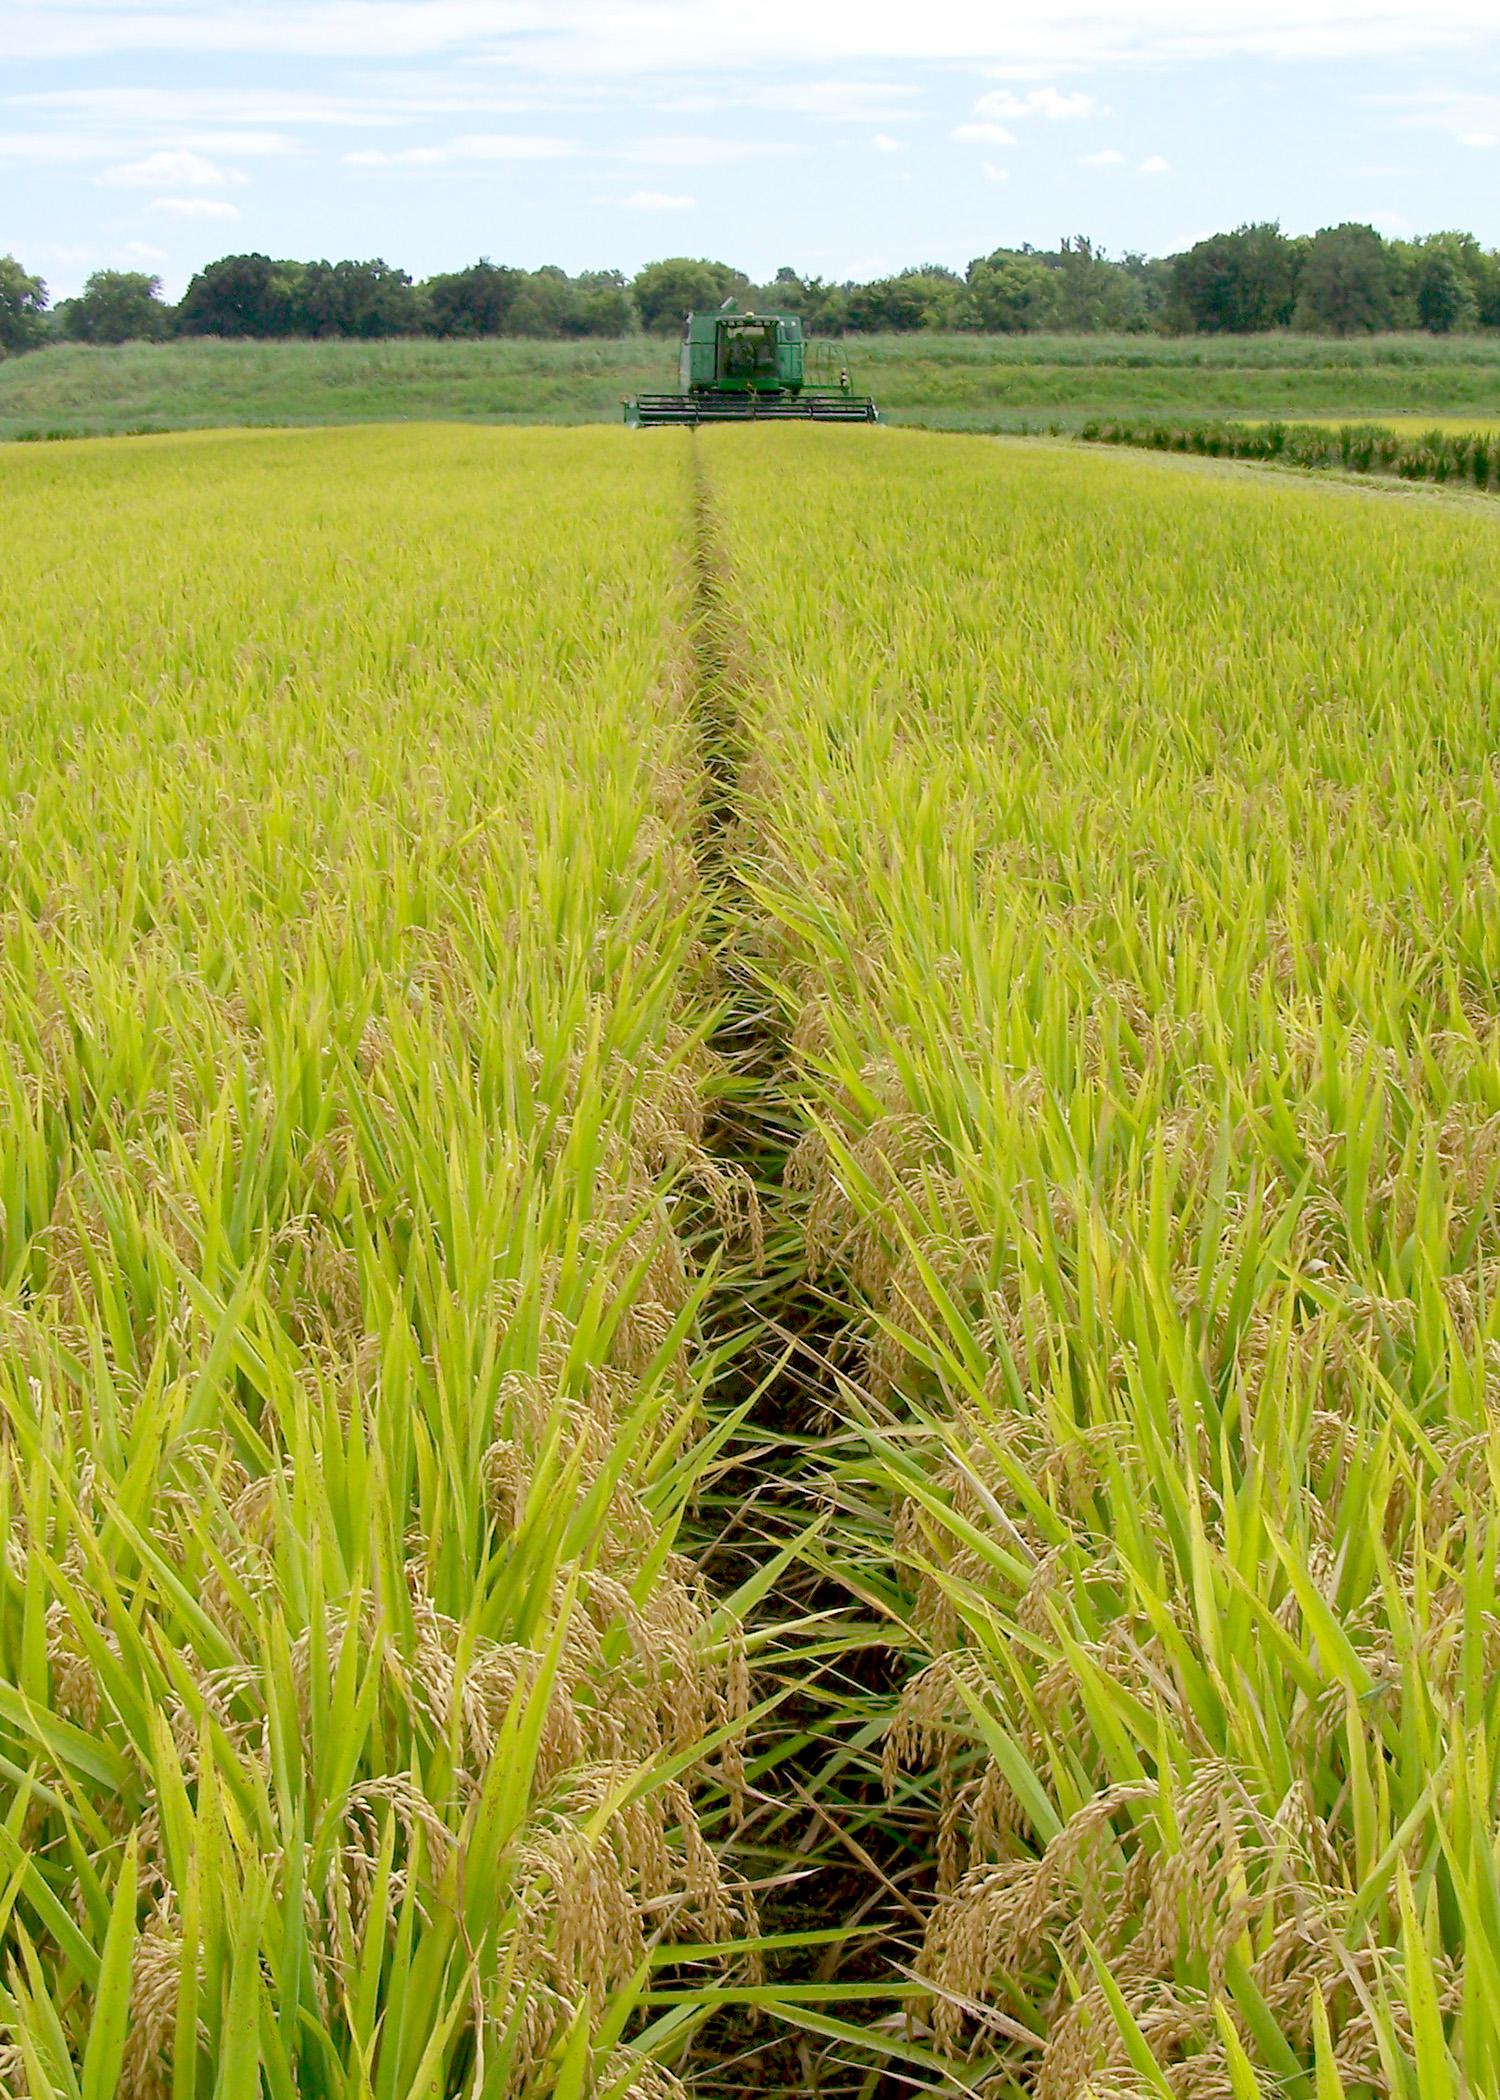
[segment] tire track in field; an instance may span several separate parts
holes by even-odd
[[[720,1220],[705,1220],[703,1237],[718,1278],[704,1313],[704,1341],[723,1357],[713,1394],[718,1411],[748,1410],[735,1454],[706,1502],[713,1529],[698,1556],[710,1583],[729,1594],[805,1532],[820,1514],[839,1369],[848,1352],[849,1314],[809,1282],[802,1205],[786,1188],[787,1159],[806,1128],[784,1010],[765,980],[763,914],[754,890],[753,665],[735,612],[729,562],[699,439],[693,434],[690,532],[688,537],[690,700],[701,778],[695,857],[706,892],[718,1006],[710,1041],[723,1075],[706,1124],[704,1146],[729,1179],[753,1182],[760,1216],[753,1250]],[[890,1690],[890,1651],[844,1590],[806,1561],[793,1560],[754,1610],[747,1631],[761,1655],[757,1692],[786,1694],[770,1722],[747,1747],[754,1806],[736,1843],[736,1867],[759,1887],[764,1935],[811,1936],[768,1957],[768,1982],[791,1993],[846,1983],[854,2019],[861,1981],[894,1981],[893,1964],[906,1956],[913,1918],[899,1887],[911,1872],[879,1832],[878,1748],[855,1740],[861,1702]],[[842,2064],[821,2045],[774,2019],[756,2026],[729,2006],[712,2017],[692,2055],[692,2084],[704,2100],[765,2093],[816,2095],[910,2093],[913,2083]]]

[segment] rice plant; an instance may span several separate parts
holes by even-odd
[[[858,1370],[828,1391],[846,1434],[830,1474],[829,1566],[883,1612],[909,1667],[883,1746],[893,1804],[924,1803],[934,1879],[916,1972],[927,1993],[915,2039],[950,2059],[955,2090],[1039,2095],[1478,2094],[1500,2083],[1497,1645],[1500,1098],[1500,782],[1493,757],[1500,640],[1494,525],[1485,515],[1341,501],[1300,486],[1163,476],[1148,463],[920,437],[713,433],[705,445],[757,665],[755,863],[764,981],[782,1001],[806,1127],[791,1169],[810,1265],[863,1341]],[[818,560],[786,559],[786,518]]]
[[[1248,460],[1315,469],[1333,469],[1466,487],[1483,492],[1500,488],[1500,467],[1492,427],[1455,421],[1402,425],[1304,422],[1146,421],[1090,418],[1077,431],[1082,441]]]
[[[725,1969],[714,1949],[754,1937],[754,1905],[718,1842],[743,1785],[737,1742],[748,1696],[741,1628],[681,1551],[683,1515],[714,1448],[701,1400],[714,1363],[694,1339],[704,1286],[689,1225],[716,1188],[700,1129],[711,1087],[701,891],[690,848],[697,783],[678,660],[682,456],[631,452],[625,436],[432,432],[189,439],[14,456],[0,485],[10,615],[0,632],[0,1095],[0,2092],[58,2099],[669,2093],[684,2014],[643,2027],[642,1991],[674,1947],[688,1977]]]
[[[1414,505],[1054,447],[791,429],[665,434],[404,430],[197,437],[16,452],[0,478],[9,614],[0,641],[0,2100],[527,2100],[813,2092],[1430,2100],[1500,2088],[1500,1526],[1500,937],[1495,526],[1486,506]]]

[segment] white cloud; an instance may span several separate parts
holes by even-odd
[[[885,124],[909,121],[919,113],[912,106],[918,90],[906,84],[835,80],[761,83],[741,77],[731,87],[701,88],[659,96],[650,105],[663,115],[700,117],[747,109],[776,111],[844,124]]]
[[[1479,216],[1480,238],[1496,238],[1485,172],[1500,163],[1500,0],[1188,0],[924,0],[864,0],[855,34],[834,10],[791,9],[768,50],[763,15],[702,0],[0,0],[0,184],[24,195],[28,167],[78,173],[55,186],[58,236],[119,237],[134,219],[172,237],[215,229],[142,216],[153,200],[234,199],[280,253],[340,240],[312,186],[262,184],[271,166],[364,149],[372,191],[426,168],[425,192],[447,173],[456,209],[411,231],[418,268],[450,242],[505,238],[578,261],[586,256],[588,215],[567,217],[560,200],[496,235],[477,200],[470,221],[459,216],[460,175],[585,169],[574,206],[592,189],[719,201],[720,171],[798,168],[821,174],[820,151],[847,141],[849,165],[885,169],[870,198],[908,168],[931,180],[931,224],[942,226],[941,157],[918,152],[954,127],[964,173],[996,179],[1041,134],[1100,172],[1094,191],[1135,191],[1130,236],[1160,248],[1180,180],[1198,171],[1202,140],[1164,124],[1157,137],[1184,177],[1151,179],[1139,145],[1122,161],[1093,160],[1083,149],[1129,132],[1101,108],[1165,90],[1180,113],[1220,87],[1209,66],[1237,60],[1356,59],[1361,69],[1277,76],[1293,113],[1322,101],[1366,139],[1337,160],[1409,160],[1422,167],[1425,201],[1414,205],[1396,181],[1384,193],[1427,223]],[[238,189],[162,170],[92,200],[130,203],[131,214],[76,213],[94,173],[147,166],[159,154],[188,154],[256,178],[256,212]],[[858,196],[796,259],[842,277],[852,266],[842,246],[874,202]],[[1283,180],[1308,184],[1306,211],[1334,219],[1352,206],[1320,188],[1340,175],[1313,155],[1289,162]],[[561,155],[451,148],[452,135],[567,134]],[[1230,161],[1240,210],[1275,210],[1253,187],[1266,172]],[[778,261],[768,218],[756,269]],[[1378,203],[1382,188],[1345,183],[1351,197]],[[278,217],[262,226],[259,200],[268,192]],[[907,144],[904,154],[873,146],[872,134]],[[1017,207],[1040,208],[1017,176]],[[1378,111],[1365,89],[1397,90]],[[812,222],[791,218],[793,247]],[[6,239],[31,239],[20,219]]]
[[[1125,156],[1119,149],[1107,148],[1081,156],[1081,164],[1087,166],[1101,167],[1119,165],[1124,162]]]
[[[84,271],[92,265],[95,251],[90,248],[66,243],[44,242],[32,249],[33,266],[39,265],[49,273],[58,268],[78,273],[80,280]]]
[[[595,200],[600,202],[613,201],[625,209],[651,213],[669,213],[697,208],[697,201],[693,196],[643,189],[616,200]]]
[[[196,189],[212,189],[244,185],[249,179],[242,171],[226,168],[190,148],[157,151],[138,161],[119,165],[103,171],[96,179],[101,186],[132,188],[160,188],[165,185]]]
[[[62,132],[17,132],[0,135],[0,165],[62,166],[106,158],[119,149],[110,143],[90,135]]]
[[[1140,172],[1147,174],[1162,174],[1170,171],[1170,165],[1166,158],[1159,154],[1154,154],[1144,158],[1140,164]]]
[[[155,275],[169,255],[149,241],[122,241],[118,244],[81,246],[73,241],[41,241],[27,249],[27,263],[42,271],[54,300],[69,298],[84,288],[84,279],[96,269],[141,269]]]
[[[1366,99],[1374,105],[1397,110],[1395,121],[1401,128],[1438,131],[1448,135],[1461,145],[1481,147],[1500,142],[1500,94],[1441,87],[1428,87],[1411,94],[1370,96]]]
[[[761,140],[741,140],[714,135],[650,137],[629,142],[616,157],[644,166],[675,167],[708,167],[731,164],[752,159],[802,152],[808,150],[803,145]]]
[[[957,142],[996,145],[1012,145],[1016,143],[1015,135],[998,124],[991,122],[964,123],[953,129],[951,135]]]
[[[572,140],[517,134],[495,134],[460,137],[440,144],[394,149],[364,149],[349,151],[342,156],[345,165],[363,168],[422,168],[491,161],[530,161],[571,157],[580,150]]]
[[[230,221],[237,220],[240,215],[238,208],[227,200],[202,196],[186,197],[163,196],[152,200],[149,209],[154,213],[185,220],[213,220]]]
[[[210,132],[180,134],[173,149],[157,151],[136,162],[104,171],[95,179],[108,187],[147,187],[176,181],[192,187],[195,178],[183,172],[182,153],[200,158],[203,147],[245,158],[291,157],[306,150],[296,140],[285,135],[217,130]],[[140,140],[90,129],[72,129],[64,121],[48,131],[0,133],[0,163],[44,167],[80,166],[103,161],[119,162],[121,154],[140,147]],[[226,185],[241,185],[249,179],[240,170],[221,170]]]
[[[224,153],[252,159],[272,159],[296,156],[306,150],[298,140],[284,133],[216,129],[211,132],[184,134],[179,143],[190,148],[209,146]]]
[[[1024,97],[1006,89],[992,91],[981,97],[975,106],[979,117],[1018,120],[1037,115],[1053,121],[1082,119],[1102,112],[1102,107],[1094,96],[1081,91],[1066,93],[1050,86],[1030,90]]]
[[[983,164],[983,173],[985,178],[992,182],[1003,182],[1008,180],[1008,170],[986,160]]]
[[[519,132],[474,132],[458,139],[445,139],[441,145],[404,145],[400,147],[356,147],[341,157],[347,168],[439,168],[500,160],[575,160],[586,151],[579,141]],[[671,137],[667,139],[637,139],[604,156],[646,168],[714,168],[778,153],[800,153],[805,147],[772,143],[766,139],[723,139],[706,134],[702,137]]]
[[[722,97],[708,107],[723,108],[743,104],[847,123],[903,121],[912,115],[911,103],[918,92],[910,86],[867,82],[830,80],[747,89],[743,97]]]
[[[403,72],[400,91],[390,91],[381,75],[381,92],[354,93],[335,89],[277,90],[212,86],[188,88],[100,87],[42,90],[0,97],[0,104],[132,131],[174,132],[176,144],[212,125],[215,137],[226,132],[260,139],[262,151],[286,150],[289,144],[280,126],[368,129],[452,116],[518,116],[578,105],[579,97],[534,91],[525,95],[474,87],[472,74],[460,80]],[[225,145],[224,150],[255,150]]]
[[[902,142],[886,133],[878,133],[873,136],[871,143],[874,149],[884,154],[897,153],[903,150]]]
[[[538,0],[332,0],[253,0],[253,4],[227,5],[221,0],[157,0],[154,5],[135,0],[13,0],[6,38],[15,57],[64,58],[138,51],[167,51],[185,54],[259,53],[287,58],[408,59],[455,49],[517,29],[537,31],[546,15]]]
[[[555,77],[714,72],[766,62],[764,20],[752,9],[702,6],[701,0],[252,0],[6,0],[6,60],[95,58],[116,53],[261,54],[278,59],[412,60],[457,53],[525,62]],[[933,0],[914,10],[907,0],[866,0],[857,28],[863,60],[991,62],[1017,77],[1037,77],[1039,71],[1240,56],[1334,58],[1467,50],[1494,33],[1494,0],[1431,0],[1419,10],[1408,0],[1217,0],[1209,11],[1197,0],[1029,0],[1026,8],[998,7],[985,0]],[[847,58],[850,32],[835,10],[805,9],[777,23],[777,63],[837,64]]]
[[[1094,96],[1078,91],[1066,94],[1051,88],[1040,88],[1027,96],[1028,105],[1039,114],[1050,120],[1068,120],[1089,117],[1102,108]]]

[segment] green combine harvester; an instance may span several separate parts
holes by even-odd
[[[679,360],[679,393],[644,393],[624,404],[625,423],[638,427],[695,426],[701,423],[796,419],[844,423],[874,423],[879,419],[873,399],[852,391],[847,367],[834,362],[832,346],[816,345],[810,356],[800,315],[786,313],[741,311],[732,298],[714,313],[689,313],[684,321]]]

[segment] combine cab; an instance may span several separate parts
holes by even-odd
[[[686,316],[679,359],[680,392],[641,395],[624,405],[625,422],[640,427],[768,420],[807,420],[870,424],[878,420],[875,401],[852,391],[847,370],[840,367],[809,380],[808,353],[801,318],[794,314],[741,312],[732,299],[716,312]]]

